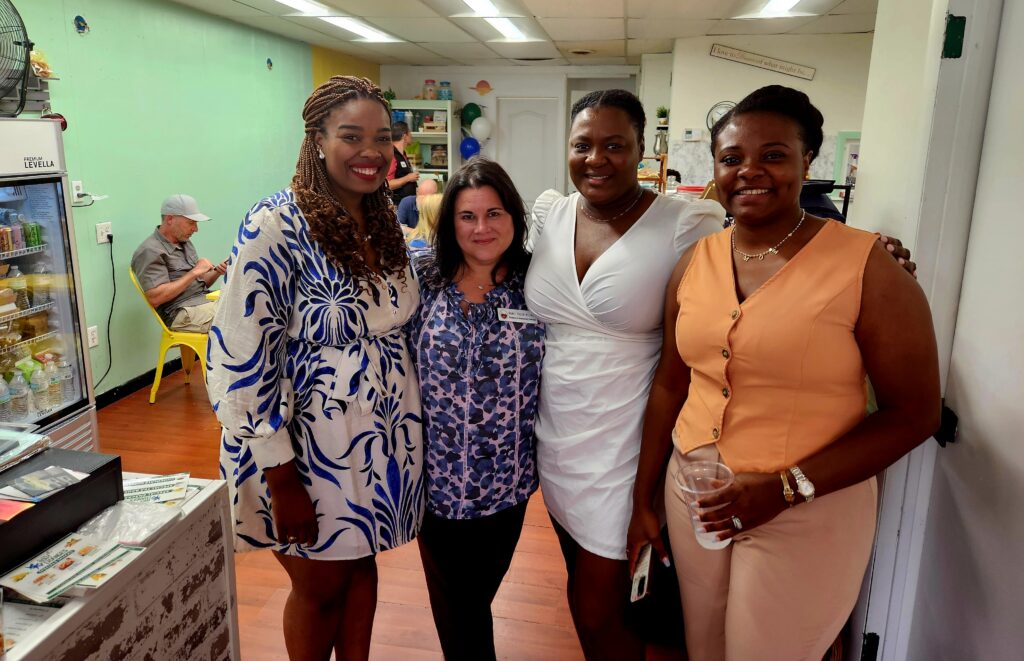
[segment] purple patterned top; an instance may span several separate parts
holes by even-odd
[[[515,323],[498,320],[498,308],[526,310],[522,275],[510,278],[487,294],[485,303],[470,305],[468,316],[459,306],[464,297],[454,284],[443,282],[429,253],[413,256],[421,288],[421,306],[407,327],[421,387],[428,511],[445,519],[471,519],[486,516],[523,502],[538,488],[534,427],[545,333],[543,324]]]

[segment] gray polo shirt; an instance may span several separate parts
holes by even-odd
[[[132,268],[143,290],[147,291],[160,285],[187,277],[190,270],[195,267],[198,257],[193,244],[189,241],[176,245],[165,239],[157,229],[152,235],[146,238],[133,254]],[[207,302],[206,295],[208,288],[198,280],[194,279],[179,297],[158,307],[157,312],[169,327],[181,308],[197,306]]]

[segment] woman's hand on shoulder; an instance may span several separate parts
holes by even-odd
[[[318,538],[318,526],[315,509],[311,499],[300,479],[294,461],[263,470],[271,496],[271,510],[277,541],[283,544],[292,544],[308,546],[315,544]]]
[[[917,265],[911,259],[911,252],[908,248],[904,247],[899,239],[885,235],[880,235],[878,241],[887,252],[909,273],[916,278]]]

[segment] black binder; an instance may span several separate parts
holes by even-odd
[[[9,571],[75,530],[86,521],[123,498],[121,462],[119,456],[50,448],[0,473],[0,488],[10,485],[19,476],[54,466],[89,474],[86,478],[53,494],[6,522],[0,522],[0,573]]]

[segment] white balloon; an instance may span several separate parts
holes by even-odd
[[[492,126],[489,120],[484,117],[477,117],[472,123],[470,129],[471,134],[479,141],[486,141],[491,133]]]

